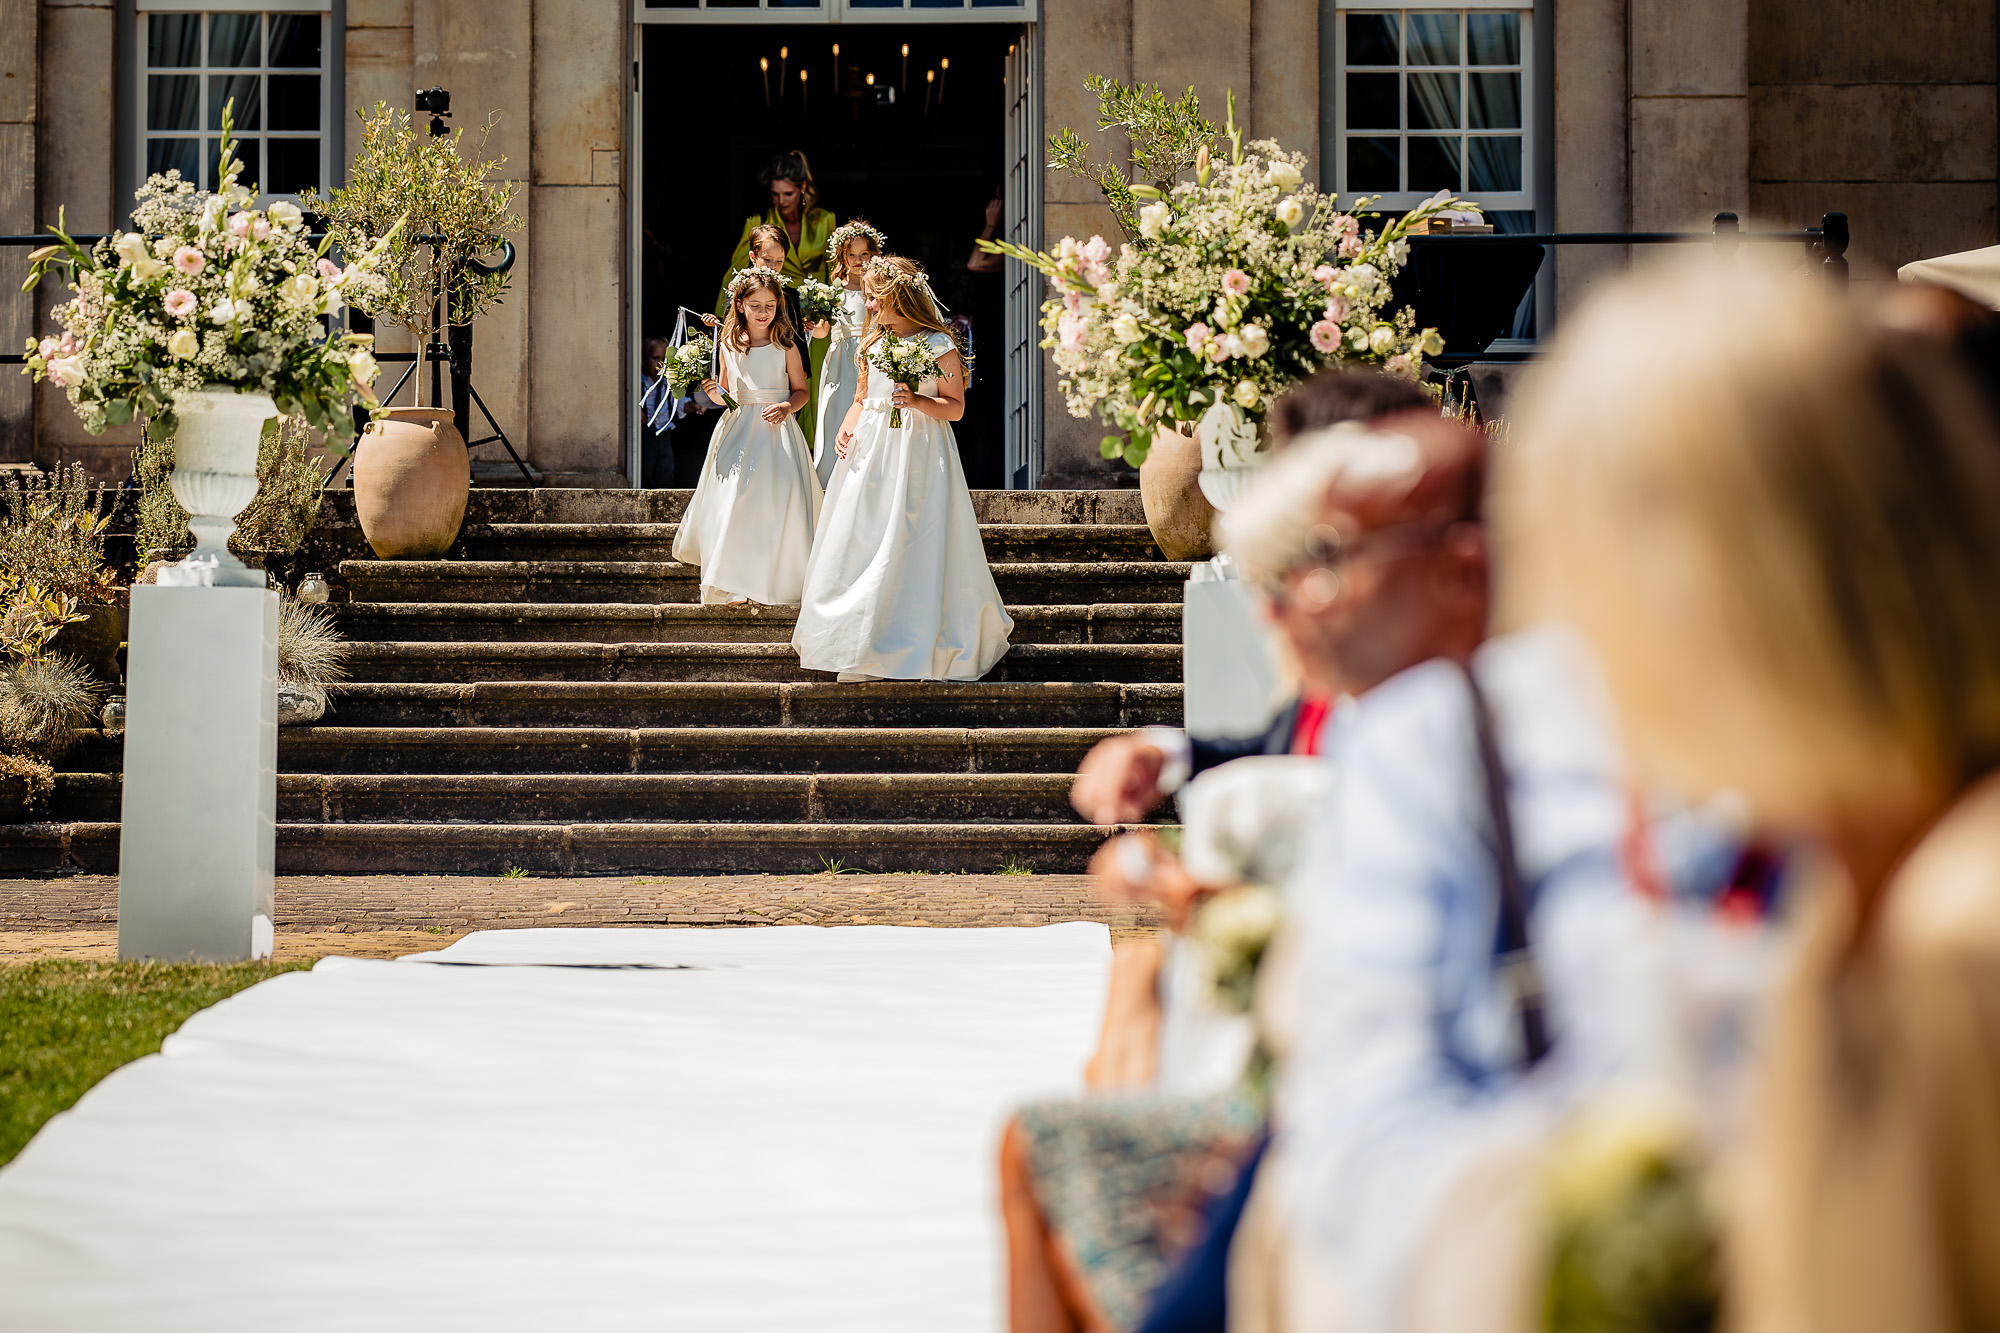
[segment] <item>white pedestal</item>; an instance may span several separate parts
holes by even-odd
[[[1250,589],[1241,581],[1191,581],[1184,583],[1184,726],[1191,735],[1216,738],[1257,736],[1268,729],[1285,699],[1279,697],[1280,674],[1272,627],[1261,617]]]
[[[131,592],[118,918],[120,959],[231,961],[270,956],[274,876],[278,595],[264,588],[137,586]]]

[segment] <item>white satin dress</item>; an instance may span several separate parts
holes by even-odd
[[[840,462],[835,440],[860,381],[856,352],[866,319],[865,292],[843,291],[841,309],[832,317],[827,350],[821,368],[817,402],[815,456],[816,472],[823,486],[830,484],[833,471]]]
[[[784,402],[791,396],[785,348],[774,343],[739,353],[725,347],[721,352],[729,390],[740,406],[723,414],[714,431],[697,488],[682,519],[672,550],[676,560],[700,566],[701,601],[709,605],[746,600],[767,605],[795,605],[800,603],[823,492],[813,469],[804,437],[792,414],[775,424],[762,420],[763,407]]]
[[[901,429],[888,426],[894,382],[877,371],[869,375],[867,395],[845,464],[835,472],[818,529],[793,639],[803,667],[858,678],[970,681],[980,678],[1006,653],[1012,627],[989,568],[952,431],[946,424],[908,408]],[[941,353],[950,349],[949,335],[934,332],[931,344]],[[925,381],[919,392],[935,393],[935,385]]]

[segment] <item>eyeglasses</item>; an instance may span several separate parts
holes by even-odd
[[[1302,557],[1287,568],[1264,591],[1275,605],[1295,599],[1308,610],[1325,610],[1348,590],[1342,571],[1352,563],[1366,558],[1379,561],[1399,559],[1438,546],[1452,524],[1432,518],[1383,527],[1346,539],[1330,524],[1316,524],[1307,534]],[[1290,581],[1302,570],[1308,570],[1293,589]]]

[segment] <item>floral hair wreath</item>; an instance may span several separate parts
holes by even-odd
[[[827,243],[827,253],[838,258],[847,242],[858,237],[870,237],[879,250],[886,250],[886,237],[880,230],[866,222],[856,220],[838,227],[830,236]]]
[[[733,301],[742,287],[753,277],[767,277],[772,279],[781,287],[789,287],[793,285],[792,280],[781,273],[758,264],[753,264],[737,270],[732,274],[726,286],[727,296]]]
[[[889,256],[876,256],[869,260],[864,271],[876,279],[885,289],[905,285],[914,286],[923,292],[941,316],[948,309],[937,296],[929,281],[927,274],[920,268],[915,274],[906,274],[893,263]]]

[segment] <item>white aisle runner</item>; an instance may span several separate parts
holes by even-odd
[[[0,1177],[0,1330],[696,1330],[986,1332],[1001,1322],[1002,1253],[992,1170],[1000,1122],[1018,1100],[1076,1089],[1099,1023],[1110,954],[1104,926],[1072,923],[1034,929],[774,928],[733,930],[538,930],[477,933],[441,952],[393,962],[337,959],[262,984],[197,1015],[155,1055],[116,1072],[41,1133]]]

